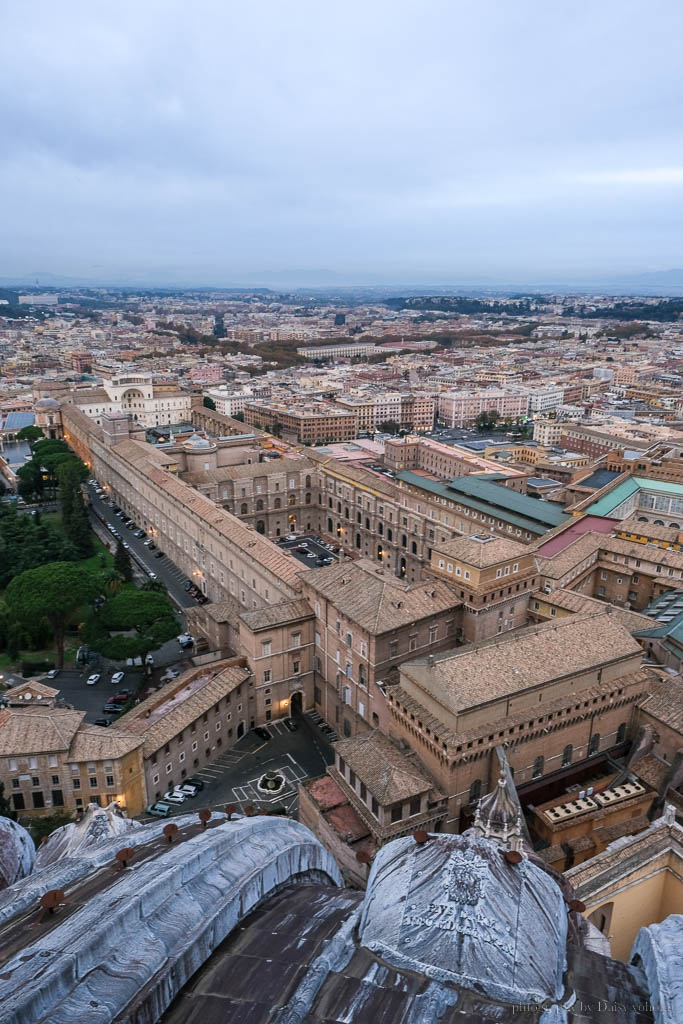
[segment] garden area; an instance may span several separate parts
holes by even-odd
[[[89,471],[64,442],[32,438],[32,460],[18,472],[24,478],[23,493],[34,500],[58,500],[59,512],[48,514],[19,512],[13,505],[0,505],[0,669],[18,671],[26,677],[73,663],[81,644],[109,660],[143,657],[174,636],[180,628],[162,582],[148,580],[139,590],[135,585],[129,555],[120,543],[113,556],[92,532],[81,486]]]

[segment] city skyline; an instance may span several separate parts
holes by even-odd
[[[676,49],[683,13],[670,1],[650,5],[608,3],[592,10],[549,10],[537,3],[461,5],[434,2],[346,6],[343,15],[303,3],[288,11],[268,3],[250,11],[204,2],[191,15],[178,3],[96,9],[77,3],[5,11],[0,82],[6,112],[0,183],[7,198],[1,278],[48,273],[90,281],[172,284],[509,284],[606,282],[679,267],[683,146],[675,128],[682,84]]]

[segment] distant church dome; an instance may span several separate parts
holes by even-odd
[[[30,874],[33,868],[35,857],[35,848],[33,840],[27,830],[9,818],[0,817],[0,891]]]
[[[196,432],[183,442],[183,447],[194,449],[208,449],[212,447],[211,443],[207,438],[203,438]]]
[[[56,399],[45,396],[37,401],[34,407],[36,410],[41,409],[45,410],[59,408],[60,404]]]

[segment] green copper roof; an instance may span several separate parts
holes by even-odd
[[[586,514],[601,516],[608,516],[624,501],[639,490],[674,496],[683,496],[683,485],[640,477],[631,477],[618,485],[600,498],[586,510]]]
[[[397,473],[397,478],[408,484],[417,487],[453,502],[461,502],[467,506],[492,517],[504,518],[506,522],[525,530],[541,534],[571,518],[558,507],[550,503],[523,495],[499,484],[490,482],[479,476],[458,477],[447,484],[407,471]]]

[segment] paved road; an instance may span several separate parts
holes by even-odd
[[[265,741],[251,731],[212,763],[194,773],[204,780],[206,786],[198,795],[175,807],[173,813],[180,814],[207,806],[221,808],[228,804],[234,804],[241,809],[251,806],[263,809],[285,808],[289,815],[295,817],[298,810],[298,782],[324,774],[327,766],[333,761],[332,749],[324,736],[305,714],[297,718],[298,726],[297,732],[290,732],[281,721],[268,723],[269,741]],[[258,790],[258,781],[267,771],[276,771],[285,781],[276,793],[263,793]],[[177,785],[181,779],[173,779]]]
[[[149,571],[154,572],[164,583],[174,603],[181,608],[193,607],[197,602],[184,590],[183,585],[188,577],[166,556],[162,558],[154,558],[155,552],[150,552],[144,543],[144,538],[139,539],[134,536],[134,531],[126,529],[124,524],[125,520],[118,518],[108,504],[96,495],[94,488],[88,484],[87,488],[94,515],[92,519],[98,535],[115,551],[116,539],[112,537],[108,530],[101,528],[101,521],[98,517],[103,517],[105,522],[114,526],[129,547],[129,552],[134,563],[142,569],[146,576]]]

